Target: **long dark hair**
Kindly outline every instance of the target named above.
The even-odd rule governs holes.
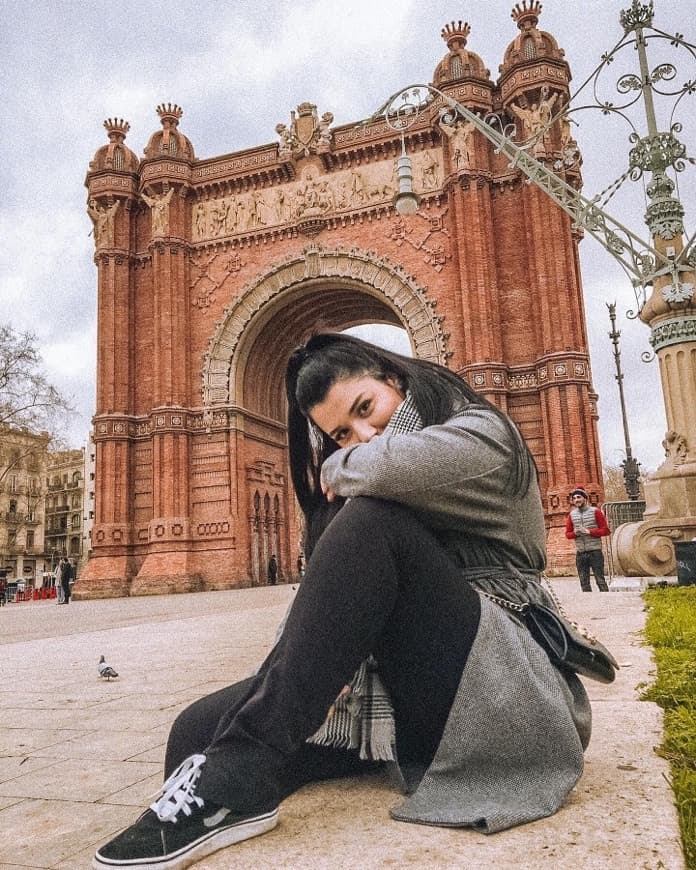
[[[296,349],[289,359],[286,371],[286,391],[288,403],[288,433],[291,474],[297,498],[310,526],[314,515],[325,511],[325,499],[321,491],[320,470],[325,459],[339,448],[337,444],[311,422],[310,410],[325,399],[330,389],[336,381],[368,375],[380,380],[394,379],[404,391],[409,390],[424,426],[443,423],[464,407],[471,406],[489,409],[499,416],[510,434],[514,452],[510,485],[512,493],[525,494],[536,470],[533,458],[515,425],[498,408],[476,392],[460,377],[445,367],[424,360],[403,356],[344,333],[322,333],[314,336],[303,346]]]

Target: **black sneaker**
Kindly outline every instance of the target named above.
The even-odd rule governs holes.
[[[91,866],[97,870],[126,867],[135,870],[180,870],[223,848],[269,831],[278,824],[278,809],[255,815],[238,815],[223,807],[206,804],[194,791],[206,755],[192,755],[163,784],[161,795],[137,821],[108,843],[97,850]]]

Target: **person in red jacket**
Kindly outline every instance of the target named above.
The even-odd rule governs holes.
[[[566,537],[576,542],[576,565],[581,586],[583,591],[590,592],[590,568],[600,591],[609,591],[604,574],[604,561],[601,538],[610,534],[606,518],[601,509],[590,506],[587,492],[579,486],[571,492],[570,497],[573,507],[566,520]]]

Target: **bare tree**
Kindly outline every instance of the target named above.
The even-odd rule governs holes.
[[[624,473],[622,466],[613,465],[606,462],[603,466],[603,473],[605,500],[607,502],[619,502],[628,500],[625,484]],[[644,483],[648,476],[648,472],[641,470],[640,481],[640,499],[644,498],[643,491],[644,487]]]
[[[19,332],[8,324],[0,324],[0,427],[26,428],[34,432],[46,431],[54,434],[64,424],[71,409],[67,400],[48,381],[42,369],[42,361],[37,346],[36,336],[28,332]]]

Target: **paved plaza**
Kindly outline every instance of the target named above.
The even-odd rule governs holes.
[[[164,748],[169,727],[176,714],[193,700],[246,675],[265,654],[294,590],[289,586],[234,591],[80,602],[58,607],[51,601],[13,603],[0,610],[0,870],[78,870],[89,867],[94,847],[134,820],[161,783]],[[661,739],[661,711],[653,704],[637,700],[636,685],[651,678],[652,661],[638,634],[644,622],[643,601],[636,591],[582,594],[576,578],[553,580],[568,613],[589,628],[614,652],[623,668],[613,686],[587,683],[594,709],[594,735],[586,757],[586,773],[562,810],[551,818],[488,837],[476,831],[409,825],[389,820],[388,809],[400,798],[384,775],[307,787],[282,804],[280,825],[269,834],[227,849],[196,865],[199,870],[295,868],[369,870],[373,868],[444,868],[537,870],[681,870],[683,863],[666,764],[652,751]],[[97,678],[97,662],[101,654],[121,675],[110,683]]]

